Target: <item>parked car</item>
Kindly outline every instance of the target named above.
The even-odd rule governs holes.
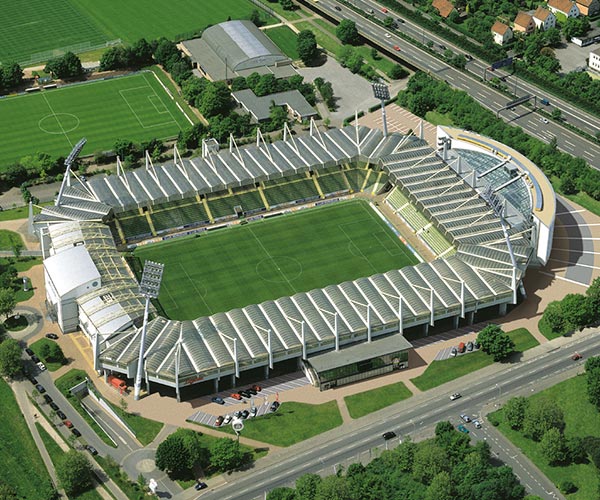
[[[451,400],[453,401],[460,398],[461,396],[461,394],[459,393],[453,393],[450,397]]]
[[[397,436],[395,432],[391,431],[387,431],[381,436],[386,440],[392,439],[395,438]]]
[[[81,435],[80,431],[76,428],[72,427],[71,430],[72,434],[76,436],[77,437],[81,437]]]
[[[223,421],[223,425],[226,425],[230,423],[232,419],[232,416],[228,414],[224,417]]]
[[[241,418],[241,413],[243,412],[239,411],[235,411],[237,412],[234,412],[233,417],[235,418],[239,418],[237,419]]]
[[[456,347],[452,347],[451,351],[451,355],[455,357],[456,356],[458,352]]]
[[[250,410],[250,417],[255,417],[257,414],[257,408],[254,406],[252,406]]]
[[[242,396],[238,393],[233,393],[232,395],[231,393],[231,398],[232,398],[236,400],[242,400]]]
[[[278,401],[274,401],[271,405],[270,407],[270,411],[273,412],[277,411],[278,407],[279,409],[280,403]]]
[[[61,420],[65,420],[66,419],[66,415],[61,410],[57,410],[57,415]]]
[[[57,411],[59,410],[59,406],[54,402],[52,402],[48,405],[53,409],[51,410]]]
[[[71,421],[69,420],[64,420],[63,422],[66,427],[70,429],[73,428],[73,425]]]
[[[211,398],[211,402],[222,405],[226,403],[225,402],[223,398],[216,396]]]
[[[53,340],[57,340],[58,339],[58,335],[54,333],[47,333],[46,332],[45,337]]]
[[[469,61],[473,60],[473,57],[469,54],[465,54],[465,58]]]
[[[252,384],[252,389],[258,392],[261,392],[262,390],[261,386],[256,384],[254,384],[253,386]]]
[[[460,417],[463,421],[467,423],[471,422],[471,418],[467,415],[465,414],[461,414]]]
[[[469,433],[469,431],[463,424],[459,424],[457,428],[460,432],[467,434]]]
[[[208,485],[204,482],[198,480],[194,487],[197,491],[199,491],[208,487]]]
[[[215,422],[214,426],[216,427],[220,427],[222,424],[224,420],[224,417],[222,416],[218,416]]]
[[[35,354],[31,356],[32,361],[35,363],[41,362],[40,361],[40,360]]]
[[[38,383],[37,379],[33,376],[32,375],[28,375],[28,379],[33,385],[37,385]]]
[[[249,415],[249,411],[247,410],[243,410],[241,413],[240,418],[245,420],[246,419],[247,419]]]
[[[25,348],[25,352],[30,356],[34,356],[34,351],[29,348]]]
[[[582,355],[579,353],[577,352],[573,354],[571,358],[572,360],[576,361],[582,358]]]
[[[239,391],[239,394],[244,397],[249,399],[250,398],[253,396],[248,392],[245,390],[241,390],[243,391]]]
[[[466,348],[469,352],[473,350],[473,342],[469,341]]]
[[[252,395],[257,395],[257,391],[255,390],[251,387],[249,388],[248,388],[244,391]]]
[[[473,422],[474,426],[478,429],[480,429],[482,426],[481,422],[478,420],[473,420]]]
[[[398,22],[403,24],[405,23],[404,19],[400,18],[397,18],[397,20]]]
[[[43,398],[47,404],[51,403],[53,400],[51,396],[47,394],[45,394],[44,393]]]
[[[441,44],[439,44],[439,48],[442,50],[446,50],[447,48],[445,45]]]
[[[474,349],[479,349],[480,347],[480,345],[476,339],[474,342],[473,340],[473,345]]]
[[[91,445],[87,445],[86,444],[85,449],[88,450],[91,455],[97,455],[98,453],[96,449],[92,446]]]
[[[36,363],[37,367],[41,370],[39,371],[45,371],[46,369],[46,368],[45,364],[40,361]]]
[[[464,342],[460,342],[457,349],[459,353],[464,353],[466,348],[465,344]]]
[[[36,390],[41,394],[45,393],[46,391],[44,387],[40,384],[37,384],[36,386]]]

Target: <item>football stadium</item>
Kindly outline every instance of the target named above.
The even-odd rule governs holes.
[[[69,172],[54,205],[45,207],[33,222],[42,242],[48,309],[65,333],[81,329],[93,347],[95,370],[134,378],[141,349],[147,390],[174,390],[178,398],[213,392],[301,367],[311,382],[322,390],[408,366],[410,340],[429,333],[431,327],[449,329],[503,314],[525,296],[522,281],[529,267],[544,265],[550,255],[556,209],[555,196],[549,181],[532,162],[507,146],[468,131],[438,126],[438,148],[432,148],[419,136],[394,133],[386,136],[380,131],[357,125],[323,132],[313,125],[307,134],[293,136],[286,127],[282,140],[266,142],[259,131],[254,144],[239,147],[233,140],[225,150],[207,140],[199,157],[182,158],[175,148],[174,161],[156,167],[148,156],[144,168],[85,180]],[[145,301],[138,284],[146,260],[165,264],[159,298],[153,301],[145,335],[142,323]],[[407,241],[409,234],[429,250],[422,256]]]

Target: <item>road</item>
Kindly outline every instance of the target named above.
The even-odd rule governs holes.
[[[405,60],[414,66],[430,72],[445,80],[449,85],[466,92],[487,109],[496,112],[513,99],[489,87],[470,73],[461,71],[447,64],[434,55],[411,44],[391,32],[389,38],[385,36],[386,30],[350,9],[331,0],[321,0],[316,4],[311,3],[313,8],[324,11],[331,17],[340,19],[345,18],[355,21],[361,35],[375,43],[391,56]],[[518,106],[512,111],[504,111],[499,114],[506,122],[522,128],[531,135],[549,144],[555,138],[559,149],[572,155],[582,158],[595,168],[600,169],[600,145],[586,139],[556,122],[542,123],[542,116],[525,106]],[[597,118],[585,114],[563,101],[560,106],[564,113],[569,115],[571,123],[590,133],[596,133],[600,122]],[[406,20],[398,29],[421,41],[434,40],[436,50],[443,52],[439,45],[444,44],[451,47],[449,43],[423,30]],[[382,20],[386,16],[375,3],[365,0],[353,0],[354,4],[367,12],[371,7]],[[530,84],[520,81],[517,84],[517,93],[522,96],[527,93],[540,96],[544,95]],[[484,63],[476,60],[468,62],[467,69],[483,77]],[[393,46],[397,46],[401,49],[397,52]],[[463,52],[455,47],[455,52]],[[510,80],[509,85],[514,87]]]
[[[486,405],[524,392],[538,392],[550,378],[573,369],[576,365],[570,358],[571,352],[578,351],[586,358],[600,353],[600,336],[585,336],[575,340],[567,346],[558,349],[549,345],[541,346],[543,354],[515,364],[495,365],[493,370],[484,369],[485,375],[467,376],[438,388],[416,396],[379,412],[375,418],[367,418],[338,432],[330,431],[304,443],[299,452],[296,447],[288,448],[286,455],[269,462],[259,462],[253,470],[234,475],[230,482],[205,492],[200,498],[205,500],[253,499],[276,487],[290,484],[302,474],[329,470],[332,474],[338,464],[346,463],[382,444],[381,433],[392,430],[400,436],[416,433],[433,426],[439,421],[448,420],[458,423],[458,415],[462,413],[478,415]],[[524,481],[529,487],[531,492],[545,498],[560,496],[549,480],[532,465],[520,471],[513,459],[517,474],[528,478]],[[449,401],[448,393],[460,391],[464,396],[456,401]]]

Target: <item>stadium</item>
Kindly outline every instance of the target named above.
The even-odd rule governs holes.
[[[176,149],[173,162],[155,167],[148,156],[144,168],[86,180],[69,173],[54,206],[46,206],[33,222],[42,242],[48,306],[64,333],[81,329],[91,340],[96,371],[135,377],[140,349],[144,303],[137,286],[142,264],[139,258],[154,250],[188,264],[180,266],[187,274],[213,267],[235,267],[232,278],[223,278],[225,271],[203,278],[175,278],[183,292],[165,313],[168,297],[177,287],[165,281],[147,328],[143,369],[148,388],[174,388],[179,400],[182,388],[194,387],[198,394],[235,386],[237,380],[266,379],[273,370],[303,369],[312,383],[324,389],[407,366],[408,339],[428,334],[430,326],[450,328],[506,313],[508,306],[517,304],[526,268],[545,264],[550,255],[556,208],[552,185],[532,162],[507,146],[467,131],[438,126],[438,149],[433,149],[420,137],[395,133],[384,137],[383,132],[358,125],[321,132],[314,125],[306,135],[292,135],[286,127],[282,140],[267,143],[259,132],[255,144],[238,147],[233,139],[224,151],[206,141],[201,157],[181,158]],[[406,226],[436,258],[427,262],[413,251],[383,213],[385,209]],[[198,258],[189,244],[254,232],[256,243],[220,242]],[[344,264],[351,256],[384,266],[360,269],[351,264],[343,280],[324,271]],[[215,295],[229,280],[233,283],[226,294],[242,302],[215,301],[195,310],[195,304]],[[330,256],[316,280],[304,279],[304,270],[324,256]],[[319,225],[347,210],[362,210],[369,215],[347,214],[333,229]],[[291,258],[290,246],[322,239],[325,250],[302,246]],[[252,257],[259,246],[269,266],[260,268]],[[335,243],[337,229],[350,231],[349,242]],[[299,220],[306,221],[287,241],[287,228]],[[272,241],[255,234],[270,226]],[[165,263],[165,280],[176,266]],[[185,314],[175,306],[189,299]],[[259,292],[248,288],[263,279]],[[238,266],[238,259],[245,256],[248,262]],[[344,246],[350,249],[349,257],[341,253]],[[240,275],[250,267],[255,274]],[[273,295],[260,296],[264,289]]]

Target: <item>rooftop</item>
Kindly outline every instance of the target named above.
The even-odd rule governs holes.
[[[91,282],[98,286],[100,278],[100,274],[85,246],[77,245],[60,251],[44,260],[44,264],[46,271],[50,277],[59,295],[63,296],[81,286]],[[63,272],[66,268],[70,272]]]
[[[271,94],[262,97],[256,96],[254,92],[250,89],[245,89],[231,93],[233,98],[252,114],[257,121],[263,121],[270,118],[271,105],[282,106],[286,106],[290,108],[303,119],[317,115],[317,113],[298,90],[293,90]]]
[[[492,29],[491,27],[492,32],[497,33],[501,35],[504,35],[510,28],[509,26],[501,22],[497,21],[496,21],[492,27]]]

